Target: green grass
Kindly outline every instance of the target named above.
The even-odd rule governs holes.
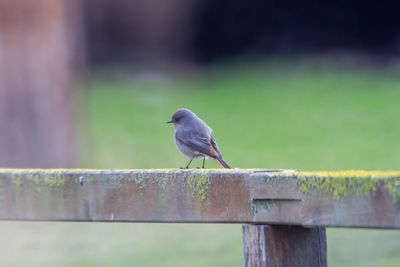
[[[189,224],[138,224],[116,223],[107,224],[97,223],[52,223],[2,222],[0,231],[2,239],[0,257],[0,266],[152,266],[242,266],[241,229],[240,225],[211,225]]]
[[[249,70],[245,67],[211,71],[194,77],[160,78],[156,80],[126,79],[93,79],[88,99],[89,125],[92,147],[91,153],[83,166],[119,168],[159,168],[184,166],[188,160],[178,153],[173,142],[173,126],[164,124],[178,107],[189,107],[213,128],[215,137],[227,162],[235,167],[294,168],[305,170],[378,169],[397,169],[400,161],[400,148],[396,146],[400,132],[400,77],[395,74],[369,70],[361,71],[326,69],[305,69],[273,70],[269,64],[266,68],[259,67]],[[206,166],[217,167],[217,163],[209,161]]]
[[[165,76],[96,75],[90,80],[84,101],[79,129],[82,139],[80,152],[82,167],[95,168],[173,168],[186,165],[187,161],[176,149],[173,140],[173,126],[165,124],[176,108],[185,107],[192,109],[213,128],[215,137],[226,161],[233,167],[252,168],[294,168],[304,170],[331,170],[354,169],[378,170],[399,169],[400,155],[400,71],[394,68],[385,69],[363,68],[356,70],[351,66],[310,60],[306,62],[239,64],[221,66],[196,74]],[[63,266],[114,266],[243,266],[241,225],[131,224],[53,223],[3,223],[0,232],[0,265]],[[330,266],[400,266],[400,231],[386,230],[366,230],[328,229],[328,252]],[[207,160],[206,167],[218,167],[217,163]],[[200,159],[192,166],[200,166]]]

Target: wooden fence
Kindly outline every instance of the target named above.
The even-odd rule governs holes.
[[[184,170],[168,169],[146,170],[124,170],[0,169],[0,220],[65,221],[140,222],[243,223],[243,242],[245,261],[245,266],[327,266],[327,254],[325,227],[400,228],[400,172],[389,171],[383,172],[354,171],[332,172],[304,172],[284,170],[241,169],[225,170]]]

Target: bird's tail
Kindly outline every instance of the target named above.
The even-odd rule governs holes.
[[[221,164],[221,167],[222,165],[225,169],[226,168],[230,169],[230,166],[220,157],[215,159],[216,160]]]

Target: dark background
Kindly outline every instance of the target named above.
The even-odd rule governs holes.
[[[177,61],[207,63],[243,54],[300,53],[339,51],[389,56],[400,55],[400,4],[396,1],[317,1],[264,1],[260,0],[242,1],[223,0],[219,1],[201,1],[191,0],[187,1],[171,0],[159,1],[91,0],[85,2],[88,50],[90,62],[97,64],[106,64],[112,62],[142,62]]]

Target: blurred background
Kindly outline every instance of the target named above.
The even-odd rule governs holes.
[[[364,2],[334,1],[293,3],[289,1],[245,1],[113,0],[0,0],[0,167],[40,168],[173,168],[184,166],[188,161],[176,150],[173,140],[173,126],[164,124],[178,107],[191,108],[213,128],[224,158],[233,168],[294,168],[304,170],[335,170],[352,169],[383,170],[400,170],[400,23],[398,2]],[[237,266],[243,266],[241,225],[50,223],[0,222],[0,265],[5,266]],[[328,258],[330,266],[400,266],[400,231],[386,230],[328,229]],[[206,167],[218,167],[215,162],[207,161]]]

